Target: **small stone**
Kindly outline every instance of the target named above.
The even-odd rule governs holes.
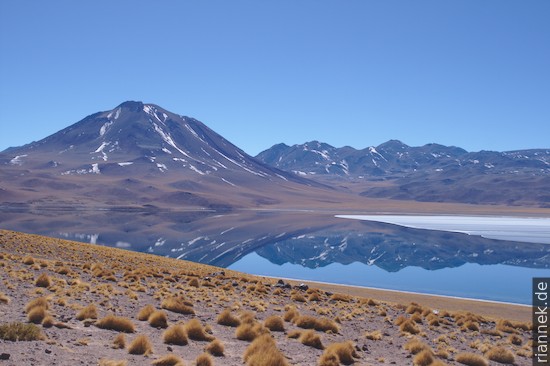
[[[173,347],[169,346],[167,346],[167,351],[172,352],[173,351]]]
[[[51,354],[53,352],[49,349],[45,349],[45,353],[47,354]]]
[[[11,355],[8,353],[1,353],[0,356],[0,360],[7,360],[9,359]]]

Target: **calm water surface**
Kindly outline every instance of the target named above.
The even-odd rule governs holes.
[[[238,211],[228,212],[182,211],[117,212],[112,211],[22,212],[4,212],[0,210],[0,228],[63,238],[100,245],[105,245],[205,263],[260,275],[311,280],[381,288],[529,304],[531,277],[550,277],[550,245],[546,244],[550,236],[550,227],[525,221],[523,226],[516,220],[513,227],[498,218],[486,218],[489,226],[483,227],[477,219],[475,229],[462,219],[460,227],[422,226],[432,225],[426,217],[407,223],[384,220],[371,217],[369,221],[337,218],[330,214],[297,212]],[[497,232],[500,238],[516,240],[498,240],[485,237],[487,231]]]

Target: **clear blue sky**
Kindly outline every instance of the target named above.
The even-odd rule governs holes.
[[[190,1],[96,0],[92,1],[56,0],[47,1],[1,0],[0,11],[0,150],[40,139],[98,111],[108,110],[129,99],[158,104],[173,112],[197,118],[253,156],[276,143],[294,144],[316,139],[337,146],[367,147],[394,138],[414,146],[432,142],[460,146],[471,151],[550,147],[550,1],[546,0],[419,0],[352,0]]]

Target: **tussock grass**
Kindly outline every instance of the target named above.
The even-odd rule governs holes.
[[[152,365],[157,366],[185,366],[184,362],[182,358],[174,354],[169,354],[157,359],[152,362]]]
[[[47,311],[49,308],[49,303],[47,298],[45,297],[38,297],[28,302],[26,306],[25,307],[25,312],[28,314],[33,308],[38,307],[42,307],[46,309]]]
[[[461,353],[456,356],[455,361],[462,364],[470,366],[489,366],[489,362],[482,356],[472,353]]]
[[[245,341],[249,341],[249,342],[254,340],[261,335],[266,333],[269,331],[259,323],[243,323],[238,327],[236,328],[235,335],[237,339]]]
[[[42,322],[47,315],[47,311],[45,307],[37,306],[38,307],[34,307],[28,312],[27,316],[29,322],[37,324],[43,323]]]
[[[140,309],[137,316],[137,319],[141,321],[146,321],[148,320],[150,315],[156,310],[154,306],[150,304],[148,304]]]
[[[301,333],[298,340],[303,344],[307,346],[322,350],[324,349],[321,338],[320,337],[315,331],[311,330],[307,330],[302,332]]]
[[[375,340],[373,341],[381,340],[383,336],[381,331],[379,330],[373,330],[375,331],[367,332],[365,335],[366,338],[370,340]]]
[[[247,366],[289,366],[284,356],[277,347],[275,342],[269,334],[263,334],[254,340],[246,349],[243,355],[243,359]]]
[[[124,349],[126,346],[126,337],[124,333],[120,333],[114,338],[112,348],[117,349]]]
[[[399,325],[400,329],[403,332],[413,334],[417,334],[421,331],[420,330],[411,319],[408,319]]]
[[[195,364],[197,366],[212,366],[215,364],[214,363],[210,355],[206,353],[203,353],[196,357]]]
[[[416,338],[414,338],[410,340],[402,347],[407,350],[412,354],[416,354],[421,352],[427,350],[431,351],[431,349],[428,345]]]
[[[205,347],[205,351],[214,356],[219,357],[225,356],[224,355],[225,347],[221,341],[217,339],[215,339]]]
[[[335,355],[340,363],[347,365],[353,364],[355,362],[354,357],[358,356],[355,351],[352,343],[348,341],[348,342],[335,343],[331,344],[325,349],[324,353],[321,357],[322,360],[324,355],[326,355],[323,361],[325,365],[330,360],[335,358],[329,355]]]
[[[136,355],[148,355],[153,353],[152,345],[147,335],[140,334],[132,341],[128,347],[128,353]]]
[[[298,311],[295,307],[291,307],[289,308],[288,308],[283,316],[283,319],[287,322],[292,322],[301,315],[299,313]]]
[[[185,329],[187,333],[188,338],[198,341],[213,341],[214,337],[207,333],[205,329],[202,325],[198,319],[192,319],[185,325]]]
[[[498,346],[491,348],[487,353],[486,351],[485,356],[490,360],[504,364],[514,364],[515,360],[514,354],[509,350],[505,348],[500,346]]]
[[[174,312],[186,315],[194,315],[195,313],[192,307],[191,303],[181,298],[175,297],[171,297],[162,301],[161,306],[164,309]]]
[[[127,360],[117,360],[101,359],[99,362],[99,366],[127,366],[128,362]]]
[[[166,312],[159,310],[152,313],[151,313],[148,319],[149,324],[153,327],[158,328],[167,328],[168,326],[168,318]]]
[[[0,291],[0,304],[8,304],[10,303],[10,299],[7,295]]]
[[[307,315],[302,316],[298,316],[294,321],[295,325],[301,328],[308,329],[314,329],[320,331],[338,333],[339,329],[338,325],[333,321],[325,317],[319,318]]]
[[[238,327],[241,323],[241,322],[237,317],[232,314],[230,309],[225,309],[218,315],[217,319],[217,323],[221,325],[233,327]]]
[[[96,319],[98,318],[98,314],[97,307],[93,304],[89,304],[89,305],[85,307],[78,312],[76,316],[76,319],[80,321],[87,319]]]
[[[426,349],[416,354],[414,358],[413,359],[413,364],[416,366],[424,366],[433,365],[434,359],[435,361],[434,355],[432,351]]]
[[[274,315],[267,317],[264,322],[264,326],[270,330],[270,331],[274,331],[283,332],[285,331],[283,319],[280,316]]]
[[[27,324],[19,322],[13,322],[6,324],[0,324],[0,339],[10,341],[28,341],[43,340],[44,336],[40,328],[34,324]]]
[[[334,301],[346,302],[346,303],[351,301],[351,297],[347,295],[336,293],[332,295],[331,295],[330,299]]]
[[[52,282],[50,278],[46,273],[41,273],[35,281],[35,285],[38,287],[41,287],[46,288],[51,286]]]
[[[183,346],[188,344],[188,339],[187,334],[185,328],[183,324],[175,324],[166,329],[163,334],[163,339],[164,343],[168,344],[179,345]]]
[[[131,333],[135,332],[135,326],[129,318],[112,315],[108,315],[95,323],[98,328],[117,331],[120,332]]]

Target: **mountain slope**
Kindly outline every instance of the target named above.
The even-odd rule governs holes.
[[[43,205],[64,202],[68,204],[95,202],[99,204],[141,205],[145,204],[218,208],[237,205],[277,203],[284,194],[318,188],[325,191],[328,187],[269,166],[253,158],[196,119],[177,115],[155,105],[138,102],[125,102],[112,110],[96,113],[48,137],[21,147],[9,148],[0,154],[0,202],[23,202]]]
[[[371,197],[439,202],[457,202],[479,204],[496,204],[529,205],[550,207],[550,149],[537,149],[503,152],[484,151],[476,152],[469,152],[461,148],[436,144],[429,144],[419,147],[411,147],[397,140],[391,140],[378,146],[359,150],[349,147],[336,148],[328,144],[315,141],[299,145],[288,146],[281,143],[260,153],[257,158],[274,167],[286,170],[297,175],[315,179],[321,182],[343,185],[363,195]]]

